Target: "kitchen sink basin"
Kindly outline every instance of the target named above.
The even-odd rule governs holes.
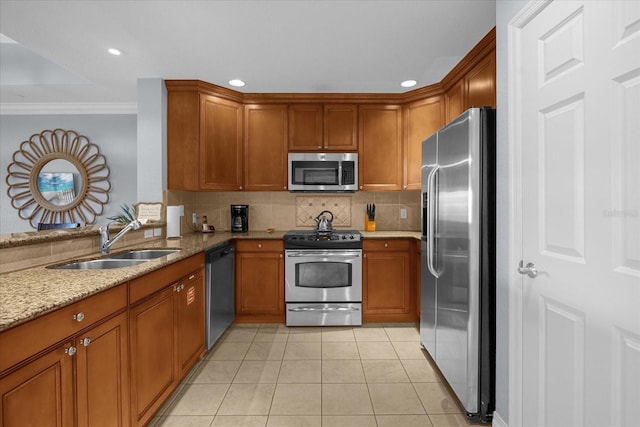
[[[121,260],[149,260],[158,258],[172,254],[180,251],[180,249],[150,249],[148,250],[135,250],[114,254],[109,256],[108,259]]]
[[[149,260],[131,259],[120,259],[104,258],[102,259],[98,259],[85,261],[81,261],[50,267],[53,269],[71,269],[76,270],[99,269],[109,269],[129,267],[147,262]]]

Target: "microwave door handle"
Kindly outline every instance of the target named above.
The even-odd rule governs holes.
[[[338,185],[342,186],[343,180],[343,173],[342,162],[338,162]]]

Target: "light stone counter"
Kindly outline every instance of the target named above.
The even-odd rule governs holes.
[[[185,235],[179,239],[156,240],[148,243],[131,246],[125,249],[180,248],[180,252],[130,267],[101,270],[55,270],[42,266],[6,273],[0,275],[0,331],[16,325],[109,288],[128,281],[157,269],[204,251],[209,248],[233,239],[282,239],[284,232],[260,232],[238,233],[220,232],[209,234],[196,233]],[[93,259],[103,257],[97,254],[93,256],[85,257],[79,259]],[[112,253],[125,251],[121,249]],[[79,258],[67,260],[71,262]]]
[[[99,270],[60,270],[50,269],[43,266],[0,274],[0,331],[4,330],[122,283],[126,282],[163,267],[233,239],[281,239],[286,231],[277,231],[270,233],[263,231],[253,231],[246,233],[217,232],[210,234],[197,233],[184,235],[179,239],[155,240],[145,244],[139,244],[115,251],[114,253],[132,249],[171,248],[181,248],[180,252],[126,268]],[[378,231],[374,232],[361,232],[366,239],[389,238],[411,238],[420,239],[420,232],[394,231]],[[79,259],[93,259],[102,257],[97,254]],[[67,260],[71,263],[79,258]]]

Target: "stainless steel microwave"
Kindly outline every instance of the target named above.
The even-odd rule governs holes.
[[[358,188],[358,153],[288,153],[288,187],[291,192],[355,192]]]

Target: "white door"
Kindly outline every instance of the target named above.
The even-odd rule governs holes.
[[[534,263],[537,277],[522,276],[522,372],[521,421],[524,426],[640,426],[640,229],[640,1],[598,1],[588,0],[539,3],[529,8],[530,16],[522,20],[509,54],[517,57],[511,70],[515,89],[512,117],[521,149],[521,239],[523,264]]]

